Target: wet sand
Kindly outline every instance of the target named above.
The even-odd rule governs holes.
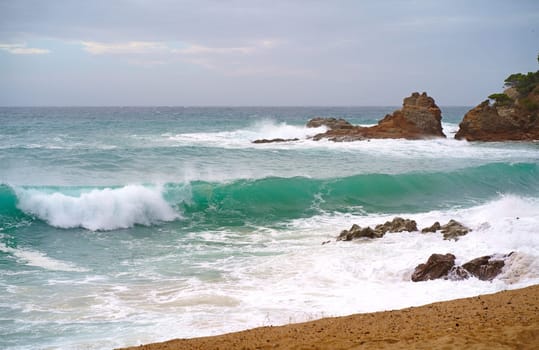
[[[539,349],[539,285],[522,289],[502,292],[494,294],[442,302],[399,310],[321,319],[309,322],[275,327],[264,327],[233,333],[216,336],[190,339],[180,339],[129,348],[141,350],[240,349],[396,349]]]

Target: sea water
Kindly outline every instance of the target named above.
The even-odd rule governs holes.
[[[183,337],[203,336],[261,326],[305,321],[322,317],[394,309],[539,284],[539,144],[532,142],[472,143],[452,139],[468,107],[442,107],[445,139],[423,140],[376,140],[342,143],[309,140],[309,136],[325,131],[303,127],[310,118],[321,116],[345,118],[355,124],[371,125],[397,107],[279,108],[200,108],[176,107],[50,108],[0,108],[0,349],[106,349]],[[410,282],[412,270],[434,253],[454,253],[459,264],[482,255],[515,252],[507,261],[502,274],[491,282],[478,280]],[[445,241],[440,233],[389,233],[381,239],[335,242],[336,235],[353,224],[373,226],[399,216],[416,220],[420,228],[455,218],[473,230],[457,241]],[[253,139],[298,138],[296,142],[253,144]]]

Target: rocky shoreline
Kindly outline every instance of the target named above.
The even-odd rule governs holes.
[[[526,141],[539,140],[539,71],[525,74],[518,73],[510,75],[505,81],[506,90],[502,93],[491,94],[489,98],[467,112],[459,125],[459,129],[454,139],[472,141]],[[376,139],[399,138],[413,140],[435,138],[446,138],[441,126],[442,113],[432,97],[428,96],[426,92],[420,93],[414,92],[408,97],[404,98],[402,108],[382,118],[377,125],[367,127],[354,125],[343,119],[316,117],[307,122],[307,127],[326,127],[327,131],[315,135],[309,138],[316,141],[325,139],[336,142],[346,142]],[[252,143],[291,142],[300,140],[275,138],[255,140]]]
[[[507,254],[502,254],[496,253],[491,255],[478,257],[460,266],[455,265],[456,256],[450,253],[442,254],[435,253],[430,256],[426,262],[416,266],[410,278],[414,282],[426,281],[435,279],[458,280],[468,279],[474,277],[484,281],[491,281],[501,273],[505,265],[506,259],[513,255],[514,251]],[[350,229],[341,231],[336,240],[339,241],[348,241],[364,239],[371,239],[382,238],[386,233],[420,232],[424,234],[440,232],[445,240],[451,240],[456,241],[461,237],[473,231],[456,220],[451,219],[447,224],[443,225],[437,222],[428,227],[418,230],[416,221],[399,217],[395,217],[392,221],[387,221],[372,228],[369,226],[364,228],[354,223]],[[324,245],[330,242],[323,242]]]

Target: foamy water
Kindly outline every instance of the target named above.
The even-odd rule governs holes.
[[[303,127],[309,118],[319,115],[351,118],[355,123],[368,124],[395,108],[285,109],[229,109],[28,109],[13,119],[9,108],[0,110],[0,264],[0,349],[106,349],[183,337],[203,336],[267,325],[277,325],[326,317],[399,308],[539,284],[539,151],[537,143],[470,143],[451,139],[421,140],[374,140],[349,143],[315,142],[308,138],[324,130]],[[479,256],[512,252],[501,275],[490,282],[480,280],[411,282],[410,277],[415,267],[434,253],[453,253],[459,265]],[[337,235],[354,224],[375,226],[397,216],[416,220],[419,228],[456,219],[473,230],[456,241],[445,241],[440,233],[387,233],[382,239],[336,242]],[[457,130],[457,115],[466,109],[444,109],[444,130],[449,137]],[[296,142],[253,144],[253,139],[298,138]]]

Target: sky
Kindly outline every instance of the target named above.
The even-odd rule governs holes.
[[[538,71],[539,35],[539,0],[457,0],[448,1],[426,0],[331,1],[303,0],[237,0],[152,0],[0,0],[0,106],[363,106],[398,106],[412,91],[427,92],[441,106],[460,105],[471,106],[483,101],[489,94],[503,90],[503,81],[510,73]]]

